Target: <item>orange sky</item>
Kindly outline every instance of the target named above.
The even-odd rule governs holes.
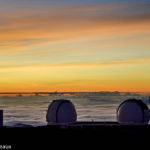
[[[126,91],[150,92],[150,23],[150,9],[148,4],[144,3],[110,3],[102,4],[98,3],[80,4],[81,3],[65,5],[48,5],[47,2],[40,4],[27,7],[31,2],[24,3],[23,1],[19,3],[16,1],[11,7],[11,3],[0,2],[0,15],[1,19],[0,24],[0,92],[15,92],[56,91]]]

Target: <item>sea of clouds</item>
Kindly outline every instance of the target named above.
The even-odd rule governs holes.
[[[46,119],[46,113],[49,105],[53,100],[60,99],[69,99],[75,106],[77,113],[77,121],[117,121],[116,115],[116,111],[121,102],[130,98],[142,99],[144,103],[146,103],[149,107],[150,100],[148,94],[147,96],[143,96],[139,94],[134,93],[130,93],[108,92],[100,92],[98,93],[80,93],[62,94],[42,95],[34,96],[36,95],[32,95],[24,96],[26,95],[12,96],[0,96],[0,107],[4,112],[4,126],[15,126],[19,127],[28,126],[42,126],[47,124]]]

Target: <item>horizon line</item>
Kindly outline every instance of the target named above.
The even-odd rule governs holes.
[[[150,92],[146,92],[132,91],[125,91],[127,92],[123,91],[125,92],[121,91],[56,91],[52,92],[0,92],[0,94],[50,94],[65,93],[96,93],[103,92],[107,92],[114,93],[112,92],[125,93],[150,93]]]

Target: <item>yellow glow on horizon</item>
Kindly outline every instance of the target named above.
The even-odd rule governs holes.
[[[41,66],[24,66],[13,68],[5,68],[0,71],[5,76],[1,77],[1,83],[0,92],[6,92],[12,91],[14,92],[18,91],[22,92],[26,92],[33,91],[31,92],[40,91],[75,91],[79,92],[94,91],[132,91],[136,92],[138,91],[145,92],[149,92],[150,84],[149,76],[150,72],[147,72],[147,68],[150,64],[150,59],[147,58],[143,59],[127,60],[121,61],[117,61],[112,64],[112,62],[108,63],[94,64],[84,65],[78,64],[80,65],[61,65],[63,64],[53,66],[49,65]],[[137,70],[143,67],[144,64],[145,68],[141,72]],[[132,69],[134,67],[135,71]]]

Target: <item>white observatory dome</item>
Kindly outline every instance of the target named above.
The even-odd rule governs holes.
[[[150,112],[146,104],[144,103],[140,100],[132,99],[128,99],[130,100],[127,100],[120,104],[120,105],[117,110],[117,119],[119,123],[124,124],[148,124],[149,118],[150,120],[149,116],[149,112]]]
[[[46,117],[46,119],[48,123],[48,125],[57,124],[64,124],[73,123],[77,120],[77,116],[75,108],[73,104],[68,100],[61,99],[59,100],[53,100],[53,101],[49,106]]]

